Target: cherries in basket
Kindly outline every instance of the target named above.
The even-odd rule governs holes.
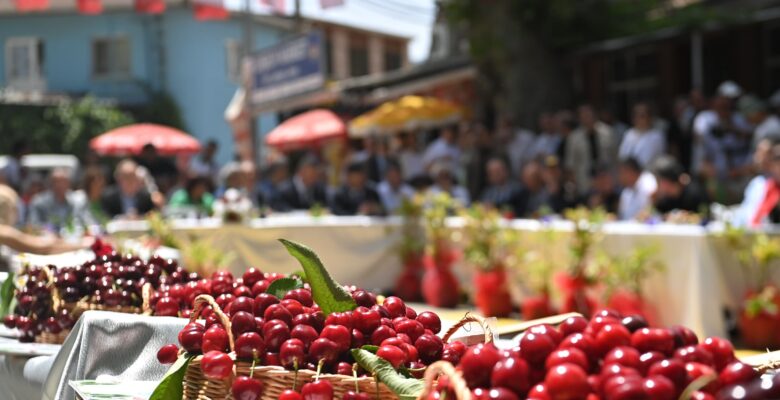
[[[570,317],[558,327],[539,325],[530,328],[510,350],[500,350],[492,344],[481,344],[465,350],[456,364],[475,399],[598,400],[638,399],[657,400],[676,400],[687,390],[692,399],[761,399],[780,398],[780,375],[763,378],[751,367],[737,360],[731,343],[723,338],[711,337],[700,342],[692,331],[684,327],[660,328],[648,327],[641,317],[623,317],[610,310],[602,310],[589,321],[581,317]],[[440,379],[438,389],[427,398],[457,398],[447,379]]]

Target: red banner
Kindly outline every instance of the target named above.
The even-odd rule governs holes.
[[[79,13],[88,15],[92,15],[99,14],[103,12],[102,0],[77,0],[77,6]]]
[[[197,1],[194,5],[194,15],[195,19],[200,21],[213,20],[224,20],[229,18],[229,12],[222,5],[218,5],[205,3],[197,3]]]
[[[148,14],[160,14],[165,11],[166,7],[164,0],[135,0],[135,8],[136,12]]]
[[[15,0],[15,6],[17,11],[22,12],[42,11],[49,8],[49,0]]]

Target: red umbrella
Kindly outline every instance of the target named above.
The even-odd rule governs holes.
[[[326,140],[338,138],[345,138],[347,134],[347,128],[345,122],[331,111],[323,109],[316,109],[295,116],[286,120],[271,131],[266,137],[266,144],[273,147],[286,150],[298,149],[316,145]]]
[[[173,155],[187,153],[197,153],[200,149],[200,144],[195,138],[180,130],[162,125],[144,123],[123,126],[112,130],[93,138],[90,142],[90,148],[103,155],[118,155],[139,154],[146,144],[153,144],[161,155]]]

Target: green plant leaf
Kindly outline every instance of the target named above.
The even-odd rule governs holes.
[[[170,368],[165,375],[152,394],[149,400],[168,400],[181,399],[183,396],[183,380],[191,359],[195,357],[191,355],[181,355],[177,360]]]
[[[325,316],[335,312],[343,312],[355,309],[357,305],[350,294],[330,276],[329,272],[325,268],[317,255],[309,248],[301,244],[283,239],[279,239],[290,254],[298,260],[303,268],[312,292],[313,299],[320,307]]]
[[[365,369],[375,375],[378,380],[383,383],[398,396],[401,400],[412,400],[417,399],[424,389],[424,384],[422,380],[407,378],[394,369],[390,363],[368,351],[360,349],[351,350],[353,358]]]
[[[11,310],[11,305],[14,298],[14,281],[15,277],[13,272],[9,272],[7,278],[0,287],[0,318],[5,317]]]
[[[304,271],[303,270],[299,270],[292,273],[291,276],[296,276],[301,279],[304,283],[308,282],[306,278],[306,275]]]
[[[266,292],[280,299],[284,297],[286,293],[292,290],[302,288],[303,284],[300,280],[293,278],[282,278],[274,281],[270,284],[266,291]]]
[[[374,354],[378,351],[379,346],[373,345],[363,345],[360,349],[368,351]]]

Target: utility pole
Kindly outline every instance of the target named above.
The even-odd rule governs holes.
[[[301,0],[294,0],[294,35],[302,33],[303,29],[303,24],[301,6]]]

